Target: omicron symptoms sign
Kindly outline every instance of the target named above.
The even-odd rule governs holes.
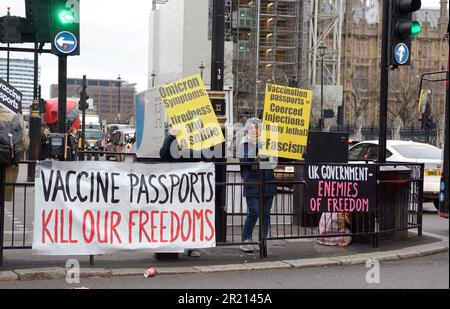
[[[221,127],[218,121],[201,76],[197,74],[175,82],[159,87],[158,91],[169,118],[170,124],[179,130],[177,141],[181,148],[186,149],[191,149],[195,151],[199,151],[210,148],[224,142],[224,138]]]
[[[180,252],[189,248],[207,248],[215,246],[215,172],[213,164],[207,163],[185,164],[186,163],[158,164],[118,163],[102,162],[59,162],[39,162],[36,169],[35,190],[35,215],[33,239],[33,253],[40,255],[88,255],[105,254],[125,250],[147,250],[155,252]]]
[[[377,185],[376,178],[376,165],[352,164],[318,164],[316,165],[306,165],[306,174],[305,179],[306,183],[305,196],[305,210],[309,213],[337,212],[362,213],[375,212],[376,208],[376,189]]]

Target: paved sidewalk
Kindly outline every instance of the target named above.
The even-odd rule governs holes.
[[[260,259],[258,250],[252,253],[244,253],[236,246],[219,247],[202,250],[202,257],[189,257],[185,254],[180,254],[179,258],[175,260],[158,261],[154,259],[153,254],[148,252],[123,252],[111,255],[96,256],[94,266],[89,265],[89,257],[55,257],[33,256],[30,250],[5,250],[4,268],[0,268],[0,282],[20,280],[52,279],[65,278],[66,274],[65,267],[68,259],[77,259],[81,267],[81,278],[98,277],[143,275],[144,270],[154,266],[160,275],[169,274],[180,274],[202,272],[235,271],[265,269],[338,266],[364,263],[371,258],[381,261],[389,261],[422,256],[448,251],[448,238],[441,236],[425,233],[424,237],[419,237],[412,233],[408,239],[391,241],[383,243],[376,249],[370,245],[354,243],[346,247],[328,247],[317,244],[315,240],[285,240],[269,241],[268,245],[269,256],[265,259]]]

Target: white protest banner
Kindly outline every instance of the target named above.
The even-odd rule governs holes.
[[[152,252],[181,252],[185,249],[194,248],[207,248],[215,246],[215,171],[213,163],[194,163],[148,164],[100,162],[54,162],[39,162],[36,168],[35,191],[35,215],[32,253],[40,255],[88,255],[105,254],[125,250],[148,250]]]

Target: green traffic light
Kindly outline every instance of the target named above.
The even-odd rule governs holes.
[[[64,10],[60,12],[58,16],[61,23],[66,24],[75,22],[74,21],[74,16],[72,12],[68,10]]]
[[[415,36],[419,35],[419,34],[421,31],[421,26],[419,22],[415,21],[413,21],[411,25],[411,37],[415,37]]]

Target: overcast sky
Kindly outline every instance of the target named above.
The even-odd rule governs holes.
[[[137,90],[141,91],[147,89],[148,59],[148,38],[149,16],[152,0],[129,0],[125,1],[119,0],[81,0],[81,55],[68,58],[68,77],[81,77],[85,74],[89,78],[116,79],[120,73],[123,80],[137,84]],[[57,57],[53,55],[47,55],[43,54],[40,58],[42,94],[44,98],[49,98],[50,84],[56,84],[58,80],[57,71]],[[7,7],[11,7],[11,15],[25,16],[25,9],[24,0],[0,0],[0,16],[6,15]],[[422,7],[439,7],[439,0],[422,0]],[[13,53],[11,57],[33,59],[33,54]],[[6,52],[0,52],[0,57],[6,57]],[[46,48],[51,47],[47,43]]]

